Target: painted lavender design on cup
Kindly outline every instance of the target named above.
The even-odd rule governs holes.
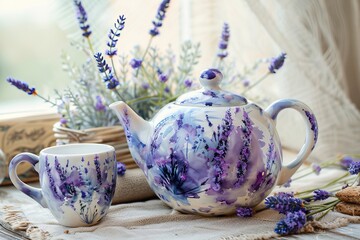
[[[38,202],[42,206],[49,209],[57,220],[63,225],[72,227],[85,226],[96,224],[106,213],[111,204],[115,189],[116,183],[116,157],[114,147],[102,144],[85,144],[73,144],[51,147],[42,150],[39,156],[29,153],[21,153],[14,157],[10,163],[9,170],[9,176],[15,187]],[[22,182],[16,174],[16,166],[22,162],[29,162],[38,170],[40,179],[40,189],[32,187]]]
[[[272,104],[265,110],[241,96],[222,90],[219,86],[222,79],[222,73],[215,69],[210,69],[203,72],[200,78],[202,89],[182,95],[174,102],[163,107],[151,121],[145,121],[123,102],[116,102],[110,106],[117,114],[125,130],[128,143],[133,158],[144,172],[149,184],[154,191],[165,203],[179,211],[211,216],[215,215],[234,214],[237,207],[252,207],[258,204],[270,193],[274,186],[284,184],[295,172],[309,155],[316,144],[318,133],[317,123],[313,113],[304,103],[291,99],[283,99]],[[306,126],[306,137],[304,145],[295,159],[287,165],[282,165],[282,154],[280,140],[276,130],[276,118],[279,112],[286,108],[292,108],[302,115]]]

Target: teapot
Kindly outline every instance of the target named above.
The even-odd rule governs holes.
[[[285,184],[309,155],[315,146],[318,135],[318,128],[315,116],[308,106],[298,100],[290,99],[284,99],[274,102],[265,110],[243,97],[221,89],[219,85],[223,77],[222,73],[216,69],[208,69],[201,74],[200,79],[202,89],[184,94],[165,106],[149,122],[138,116],[123,100],[111,104],[110,108],[116,112],[124,129],[130,151],[134,160],[143,171],[151,188],[161,200],[171,207],[181,212],[198,214],[209,216],[234,214],[238,207],[253,207],[260,203],[272,190],[275,186]],[[279,112],[287,107],[295,110],[302,115],[306,126],[306,137],[305,142],[296,158],[287,165],[282,164],[282,153],[280,140],[276,128],[276,119]]]

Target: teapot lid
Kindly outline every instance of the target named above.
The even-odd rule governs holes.
[[[203,88],[202,89],[186,93],[178,97],[175,103],[179,105],[196,106],[239,106],[247,104],[247,100],[243,97],[227,91],[222,90],[219,85],[223,77],[222,73],[216,69],[207,69],[201,74],[200,78],[200,82]]]

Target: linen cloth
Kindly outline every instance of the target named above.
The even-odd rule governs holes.
[[[183,214],[171,209],[158,199],[153,199],[148,201],[119,204],[111,206],[108,213],[99,224],[89,227],[70,228],[62,226],[57,222],[48,209],[43,208],[33,200],[11,187],[0,188],[0,215],[1,223],[9,223],[9,218],[6,218],[5,208],[10,205],[15,212],[24,216],[25,222],[31,224],[30,228],[40,229],[33,235],[27,226],[25,235],[33,239],[144,239],[233,239],[265,239],[276,236],[273,231],[276,223],[283,216],[272,210],[265,210],[260,212],[249,218],[241,218],[234,216],[212,217],[204,217],[196,215],[187,214]],[[294,181],[292,185],[292,189],[307,189],[323,185],[345,173],[344,171],[336,169],[324,169],[319,176],[310,175],[298,181]],[[325,217],[321,222],[314,225],[315,229],[324,229],[344,226],[352,222],[360,222],[360,217],[353,217],[334,212],[332,212]],[[359,234],[360,228],[357,228]],[[136,191],[136,187],[132,190]]]

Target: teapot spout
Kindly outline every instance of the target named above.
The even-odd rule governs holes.
[[[109,106],[117,115],[124,129],[130,151],[135,161],[139,166],[139,167],[143,169],[143,165],[145,161],[143,153],[147,152],[146,150],[149,140],[150,134],[152,127],[150,123],[142,118],[129,107],[126,103],[122,101],[118,101],[113,103]]]

